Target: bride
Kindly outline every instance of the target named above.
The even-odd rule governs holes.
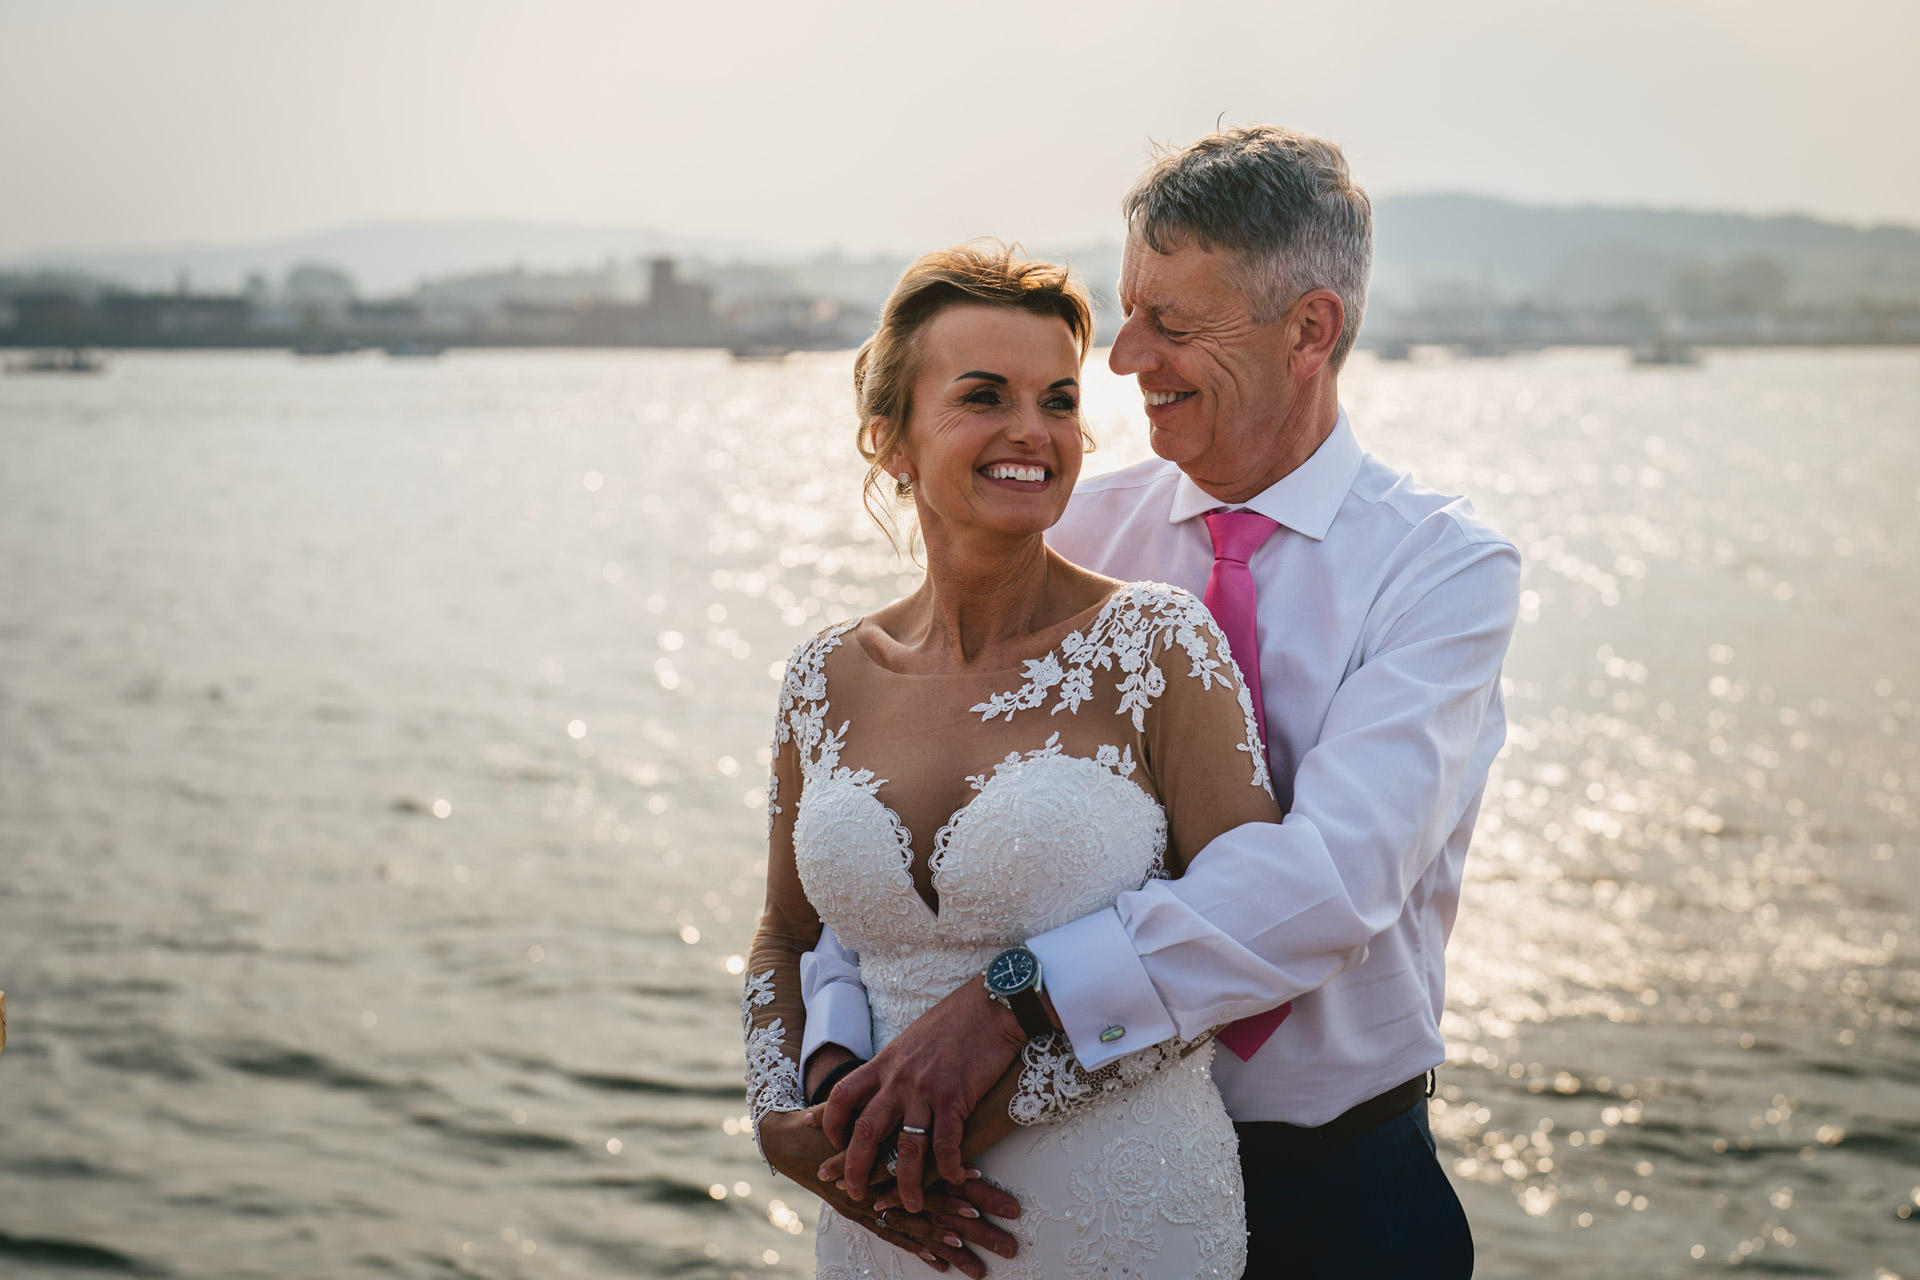
[[[952,1262],[977,1275],[979,1264],[952,1232],[995,1201],[946,1182],[865,1203],[832,1185],[836,1163],[809,1157],[798,1174],[794,1152],[830,1154],[802,1091],[801,958],[828,924],[858,955],[878,1048],[962,983],[981,983],[1018,1016],[1026,1049],[958,1135],[940,1133],[932,1116],[902,1128],[900,1138],[936,1150],[955,1137],[983,1183],[1015,1195],[1023,1211],[1002,1223],[1019,1249],[992,1269],[995,1277],[1238,1277],[1245,1261],[1244,1211],[1234,1132],[1210,1077],[1211,1042],[1167,1043],[1087,1073],[1053,1028],[1038,967],[1020,941],[1103,907],[1152,876],[1176,876],[1211,838],[1248,821],[1278,821],[1249,697],[1212,618],[1190,593],[1152,583],[1121,584],[1067,562],[1044,544],[1078,477],[1084,445],[1078,375],[1093,334],[1087,296],[1062,268],[969,245],[925,255],[902,276],[854,370],[869,493],[886,481],[912,501],[926,546],[927,577],[913,594],[802,643],[787,666],[774,733],[767,902],[750,956],[744,1008],[751,1112],[763,1153],[842,1211],[822,1214],[815,1261],[820,1278],[932,1275]],[[926,1203],[910,1233],[874,1206]]]

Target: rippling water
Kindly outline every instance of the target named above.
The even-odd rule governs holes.
[[[779,664],[799,637],[912,584],[858,507],[844,352],[760,367],[689,353],[492,353],[416,362],[251,355],[120,356],[105,378],[0,380],[0,975],[12,1021],[0,1069],[0,1274],[210,1277],[805,1275],[813,1207],[765,1172],[741,1132],[736,974],[758,904],[764,832],[760,778]],[[1915,506],[1920,506],[1920,353],[1717,353],[1702,370],[1629,370],[1616,352],[1565,352],[1485,362],[1378,364],[1356,356],[1344,397],[1366,446],[1475,501],[1526,553],[1524,616],[1508,666],[1511,744],[1495,771],[1456,937],[1437,1138],[1477,1228],[1483,1276],[1645,1277],[1730,1271],[1920,1278],[1920,980]],[[1095,369],[1088,400],[1105,468],[1145,456],[1131,388]]]

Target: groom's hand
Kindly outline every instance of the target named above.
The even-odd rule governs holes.
[[[856,1200],[863,1200],[886,1146],[897,1141],[897,1175],[903,1206],[914,1213],[921,1209],[929,1154],[941,1179],[958,1188],[966,1183],[961,1146],[966,1120],[976,1104],[1003,1075],[1027,1041],[1014,1014],[988,997],[981,982],[969,981],[945,998],[889,1043],[869,1063],[840,1080],[826,1104],[825,1132],[847,1152],[842,1182]],[[902,1123],[926,1130],[926,1137],[901,1131]]]
[[[983,1219],[981,1213],[1005,1213],[1005,1206],[989,1200],[976,1209],[969,1201],[980,1202],[981,1197],[942,1195],[936,1205],[945,1212],[929,1215],[891,1208],[884,1215],[886,1226],[880,1224],[882,1206],[857,1204],[832,1180],[818,1177],[821,1166],[839,1155],[817,1124],[809,1123],[812,1112],[771,1112],[762,1117],[759,1134],[763,1152],[775,1169],[822,1199],[828,1208],[896,1247],[912,1252],[938,1272],[954,1266],[973,1280],[984,1280],[987,1268],[979,1256],[966,1246],[966,1242],[1011,1257],[1017,1244],[1011,1235]]]

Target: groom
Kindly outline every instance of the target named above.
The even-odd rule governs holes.
[[[1519,555],[1460,500],[1433,493],[1362,451],[1337,397],[1337,375],[1360,327],[1371,258],[1371,205],[1334,144],[1282,128],[1259,126],[1215,134],[1157,160],[1130,191],[1119,299],[1126,318],[1109,359],[1115,373],[1136,375],[1158,459],[1082,483],[1049,541],[1068,558],[1112,576],[1204,588],[1258,702],[1283,823],[1238,827],[1206,846],[1179,880],[1154,880],[1108,909],[1027,941],[1039,969],[1038,1002],[1087,1066],[1227,1023],[1213,1069],[1238,1133],[1248,1198],[1249,1276],[1469,1276],[1473,1246],[1463,1212],[1436,1157],[1426,1118],[1429,1073],[1443,1062],[1444,946],[1455,918],[1469,838],[1505,727],[1498,675],[1517,612]],[[1006,1251],[987,1221],[914,1212],[925,1161],[960,1185],[959,1124],[1026,1042],[1021,1018],[975,982],[949,996],[862,1067],[845,1067],[867,1043],[866,1010],[849,957],[829,934],[809,959],[808,1087],[833,1079],[825,1130],[847,1146],[846,1181],[857,1188],[896,1143],[904,1206],[883,1224],[976,1274],[979,1261],[952,1241]],[[840,1208],[868,1221],[869,1205]]]

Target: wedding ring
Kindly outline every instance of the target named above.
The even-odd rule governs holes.
[[[876,1221],[879,1226],[883,1229],[891,1229],[888,1223],[887,1218],[890,1210],[883,1210],[878,1215]]]
[[[888,1152],[884,1164],[885,1171],[891,1177],[897,1177],[898,1171],[898,1151],[896,1146]]]
[[[921,1137],[927,1136],[929,1130],[925,1128],[903,1123],[900,1127],[900,1133]]]

